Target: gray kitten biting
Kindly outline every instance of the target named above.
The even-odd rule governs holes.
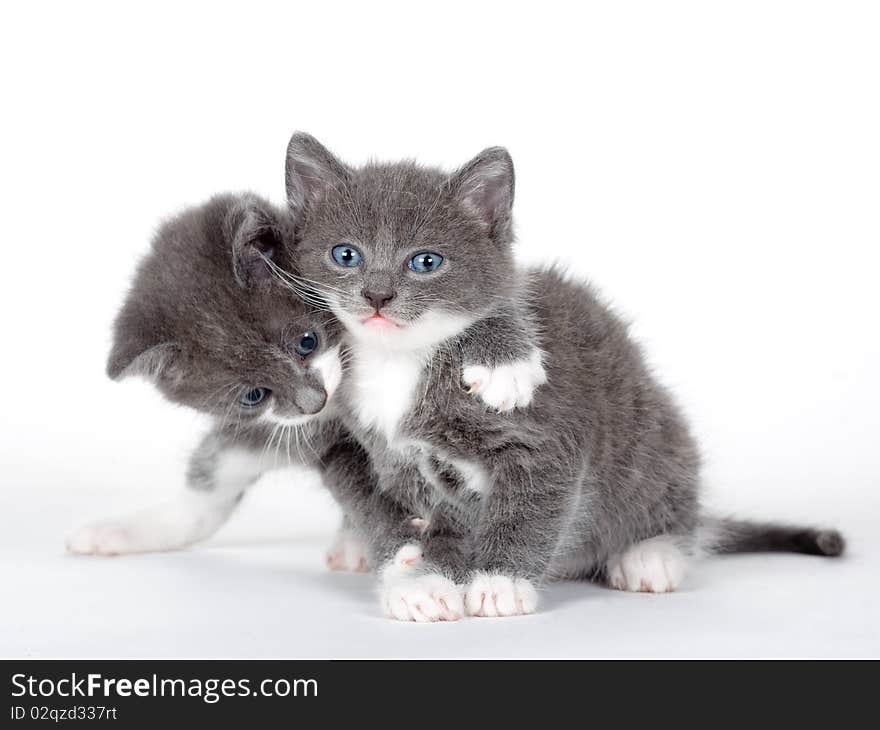
[[[389,521],[380,530],[413,535],[412,516],[375,494],[375,478],[366,454],[334,417],[333,396],[343,376],[339,326],[320,303],[321,288],[296,276],[292,252],[293,229],[288,214],[254,195],[220,195],[165,222],[154,239],[150,251],[139,266],[127,298],[117,317],[107,371],[113,380],[135,375],[145,376],[170,400],[213,416],[214,426],[191,455],[186,490],[174,501],[122,519],[98,522],[77,531],[68,539],[68,549],[79,554],[113,554],[176,549],[210,536],[227,520],[247,487],[266,471],[294,461],[318,468],[328,489],[344,504],[359,513],[379,512]],[[332,569],[366,570],[369,561],[356,524],[347,517],[327,560]],[[511,367],[502,337],[473,343],[471,362],[487,363],[490,380],[497,369]],[[532,395],[521,378],[497,390],[497,397],[511,408]]]
[[[844,542],[837,531],[713,520],[700,513],[699,451],[669,392],[653,377],[622,322],[587,288],[552,270],[520,272],[511,255],[514,176],[511,157],[501,148],[489,148],[451,175],[410,163],[346,166],[309,135],[298,133],[290,141],[287,166],[288,198],[296,222],[297,271],[319,285],[327,305],[346,330],[350,361],[338,394],[340,418],[371,458],[384,500],[365,516],[356,507],[346,511],[362,525],[373,525],[368,536],[380,576],[381,602],[387,614],[401,620],[431,621],[460,615],[505,616],[534,612],[541,583],[553,577],[590,577],[627,591],[674,591],[684,576],[686,558],[700,551],[782,550],[839,556]],[[501,335],[518,343],[517,368],[535,368],[534,382],[546,380],[524,409],[496,414],[468,396],[458,377],[463,367],[470,389],[492,388],[462,350]],[[376,527],[390,522],[380,511],[388,505],[424,518],[418,540]],[[398,569],[401,556],[421,554],[421,567],[403,572]]]
[[[108,520],[81,529],[68,539],[68,548],[75,553],[112,554],[175,549],[210,536],[226,521],[250,483],[278,463],[278,456],[298,447],[302,461],[318,464],[333,441],[325,404],[338,385],[341,375],[337,325],[331,317],[293,296],[273,275],[272,266],[288,267],[286,239],[292,235],[288,215],[254,195],[220,195],[163,223],[136,272],[131,289],[115,321],[113,345],[106,370],[113,380],[137,374],[146,377],[170,400],[212,415],[215,425],[191,455],[185,492],[175,501],[119,520]],[[328,463],[329,472],[350,470],[343,455],[336,456],[340,464]],[[352,444],[350,461],[365,463],[362,453]],[[355,554],[351,557],[356,566],[363,555]]]

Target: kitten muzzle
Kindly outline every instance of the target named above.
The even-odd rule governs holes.
[[[368,328],[379,331],[389,331],[402,328],[402,326],[385,317],[378,312],[363,320],[362,323]]]

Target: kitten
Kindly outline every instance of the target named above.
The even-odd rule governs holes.
[[[185,492],[174,502],[119,520],[104,521],[79,530],[68,539],[68,548],[74,553],[113,554],[175,549],[210,536],[224,523],[238,503],[245,489],[296,443],[330,443],[332,439],[316,439],[325,426],[307,423],[314,417],[325,415],[325,405],[342,377],[337,328],[333,319],[291,295],[273,276],[271,266],[286,267],[284,239],[290,235],[288,215],[253,195],[220,195],[167,221],[156,234],[150,251],[139,266],[125,302],[116,319],[107,372],[115,380],[138,374],[149,378],[166,398],[213,416],[214,426],[191,455]],[[316,461],[324,455],[319,445],[314,455],[306,447],[302,461]]]
[[[107,371],[114,380],[137,374],[149,378],[168,399],[211,415],[215,424],[191,456],[185,493],[171,503],[123,519],[100,522],[77,531],[67,542],[71,552],[102,555],[176,549],[210,536],[227,520],[247,487],[267,470],[295,461],[319,468],[328,487],[348,505],[357,505],[357,496],[372,494],[375,480],[366,455],[333,417],[333,395],[343,377],[338,325],[319,304],[320,289],[295,276],[290,244],[293,234],[288,214],[253,195],[221,195],[166,222],[157,233],[150,252],[139,266],[131,289],[115,323],[114,340]],[[369,558],[355,524],[345,518],[337,540],[328,553],[328,564],[332,569],[367,570]],[[517,365],[505,359],[503,339],[475,344],[471,351],[489,356],[489,381],[504,381],[492,375]],[[494,391],[504,408],[527,401],[532,392],[520,378]],[[388,509],[394,523],[387,528],[411,533],[410,516]]]
[[[511,255],[514,178],[512,162],[505,149],[489,148],[451,175],[410,163],[347,167],[309,135],[298,133],[289,142],[287,167],[288,199],[297,224],[297,271],[320,286],[330,309],[347,332],[351,364],[339,391],[340,418],[369,453],[385,500],[425,519],[417,542],[397,533],[370,532],[371,547],[380,573],[380,599],[387,614],[401,620],[431,621],[460,615],[507,616],[535,611],[541,582],[553,577],[589,577],[625,590],[659,592],[675,590],[684,576],[685,558],[708,544],[697,536],[710,531],[717,551],[778,549],[838,556],[844,544],[838,532],[709,520],[701,516],[699,501],[699,454],[684,419],[668,393],[652,376],[622,322],[587,288],[552,270],[519,272]],[[522,322],[517,357],[546,369],[547,383],[537,390],[528,408],[497,415],[468,397],[457,381],[465,346],[501,334],[496,317]],[[401,574],[394,559],[421,551],[421,569]],[[353,508],[347,512],[361,525],[383,524],[378,512],[361,515]]]

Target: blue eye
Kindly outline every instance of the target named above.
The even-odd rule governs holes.
[[[242,395],[239,402],[241,406],[250,408],[258,405],[268,398],[271,393],[271,390],[262,387],[258,387],[248,391]]]
[[[360,265],[363,261],[363,256],[356,248],[346,245],[337,245],[332,249],[331,254],[335,262],[341,266],[346,267],[355,267]]]
[[[314,331],[307,331],[301,335],[301,336],[295,347],[296,351],[299,355],[304,357],[312,353],[318,346],[319,341],[318,336]]]
[[[409,263],[409,268],[418,273],[428,273],[436,270],[441,264],[443,260],[443,256],[437,253],[431,252],[423,252],[413,256]]]

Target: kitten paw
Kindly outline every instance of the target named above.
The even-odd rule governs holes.
[[[429,573],[416,576],[391,575],[380,584],[380,601],[385,615],[396,620],[422,622],[457,621],[465,614],[460,587],[441,574]]]
[[[472,579],[465,592],[465,607],[469,615],[484,617],[502,617],[535,613],[538,601],[538,593],[531,581],[523,578],[515,578],[504,575],[480,573]]]
[[[173,502],[149,508],[120,518],[104,520],[92,523],[71,534],[66,541],[67,548],[71,553],[104,556],[163,551],[180,549],[213,535],[226,520],[238,502],[237,498],[207,492],[203,493],[189,492]]]
[[[665,536],[659,536],[632,545],[624,553],[609,560],[606,567],[609,585],[615,589],[636,592],[664,593],[673,591],[680,585],[685,574],[685,556],[673,540]]]
[[[469,392],[480,396],[485,403],[498,411],[504,412],[526,407],[531,403],[535,389],[548,381],[542,362],[542,352],[535,348],[528,359],[500,365],[492,368],[481,365],[470,365],[463,368],[462,379]]]
[[[356,535],[346,531],[340,531],[334,543],[327,552],[326,563],[329,569],[335,571],[361,572],[365,573],[371,570],[368,559],[366,546]]]
[[[391,573],[397,574],[409,572],[421,563],[423,552],[420,544],[415,543],[408,543],[399,548],[391,560],[383,566],[382,573],[384,577]]]
[[[139,545],[135,543],[134,537],[124,524],[113,522],[105,522],[92,524],[79,529],[66,538],[65,545],[68,552],[80,555],[115,556],[139,551]]]

